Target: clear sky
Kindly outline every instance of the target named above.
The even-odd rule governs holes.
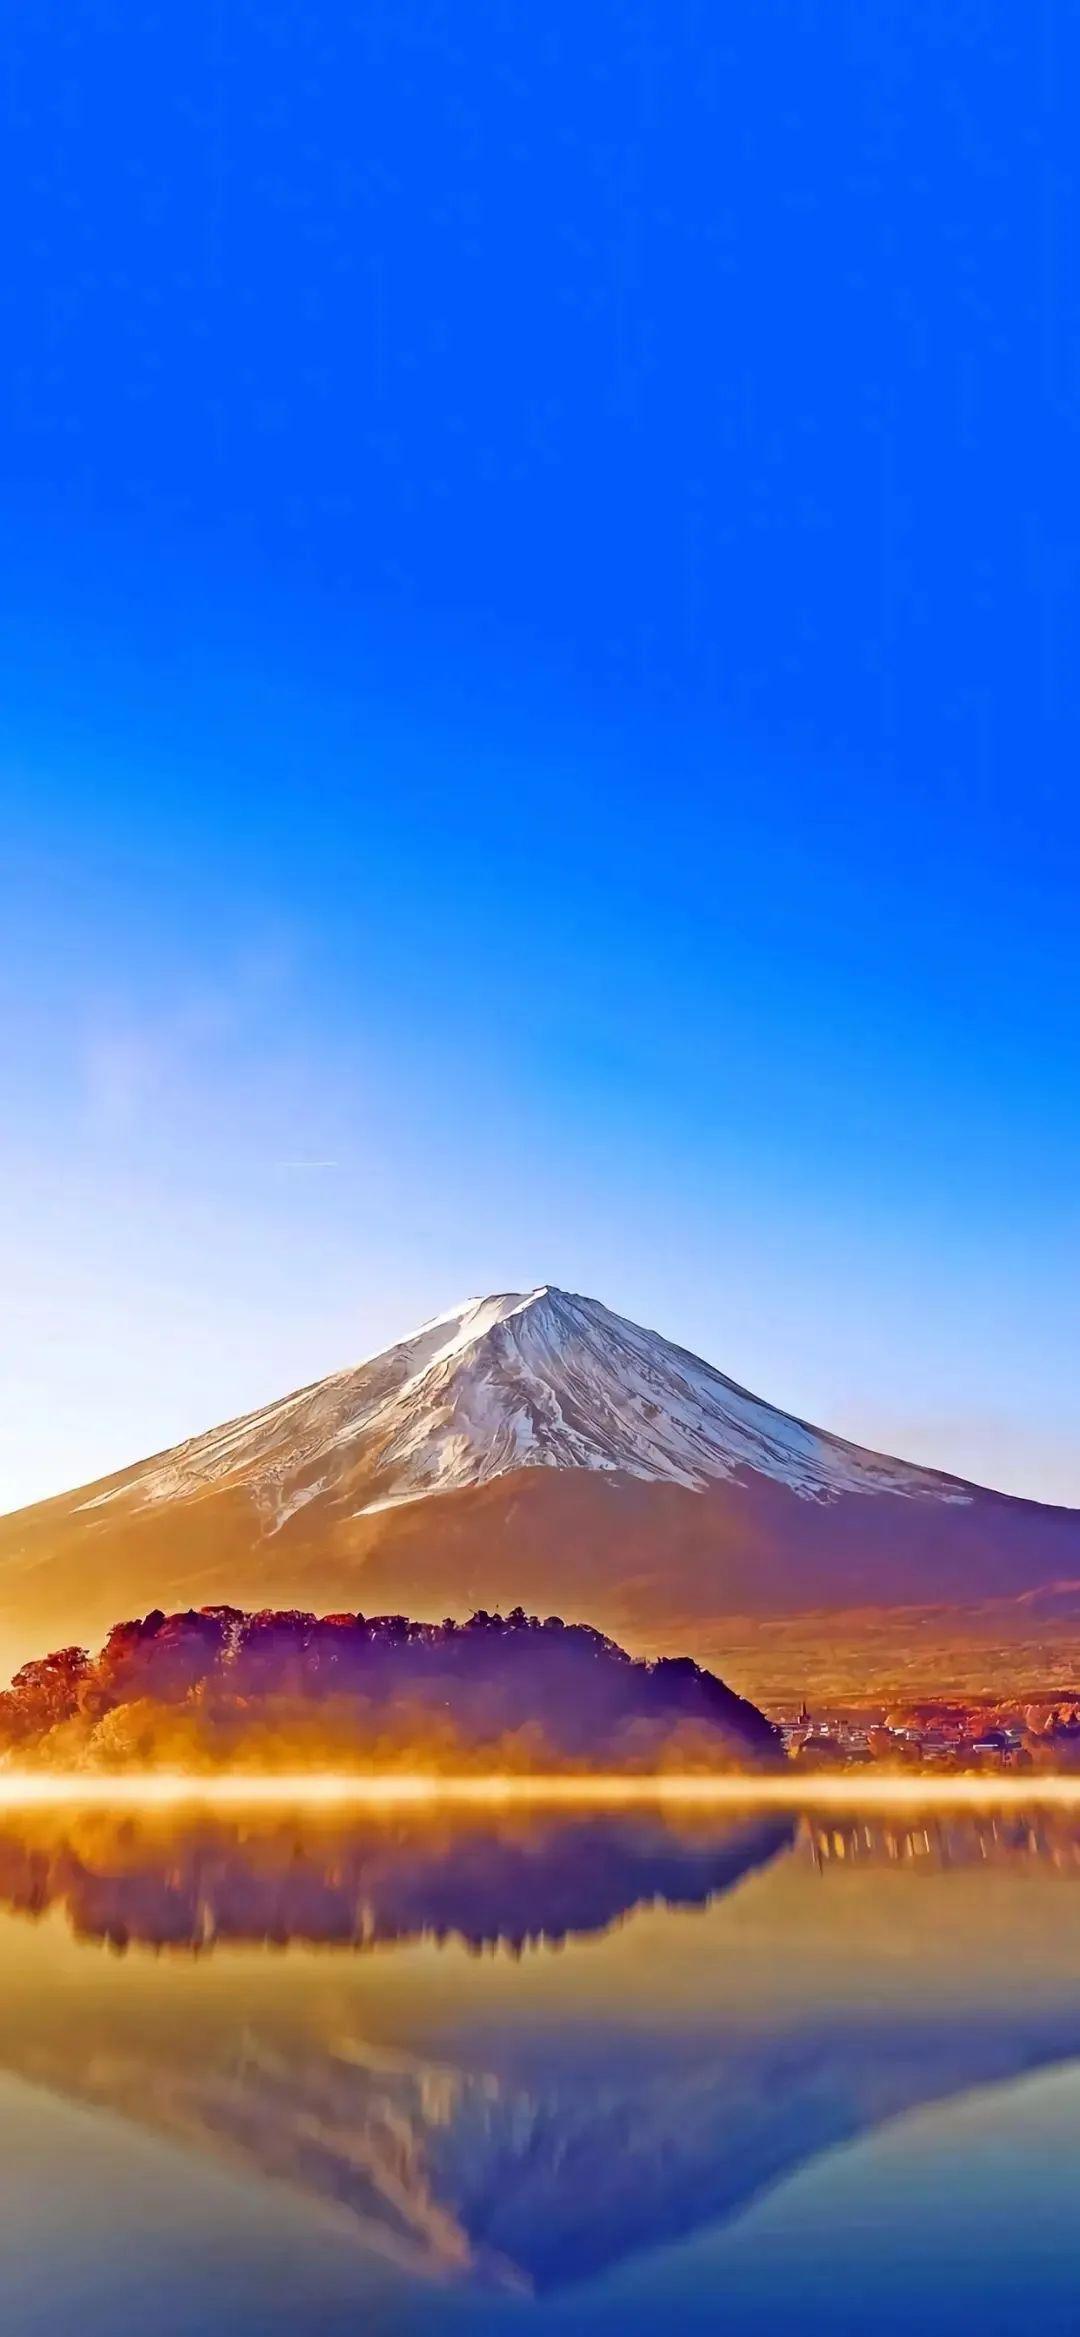
[[[75,0],[9,25],[0,120],[6,251],[1,412],[0,1504],[84,1480],[365,1353],[468,1291],[562,1282],[659,1327],[776,1401],[854,1436],[1024,1492],[1079,1502],[1080,1132],[1078,869],[1080,280],[1074,108],[1080,25],[1063,6],[617,0],[531,9],[462,0],[330,0],[312,11],[255,0],[191,0],[175,11]]]

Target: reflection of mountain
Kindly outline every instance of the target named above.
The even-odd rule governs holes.
[[[1020,2074],[1063,2057],[1056,2037],[937,2024],[890,2035],[869,2021],[855,2029],[713,2046],[659,2074],[624,2073],[616,2057],[528,2082],[491,2066],[477,2070],[337,2036],[318,2051],[246,2028],[218,2060],[151,2046],[135,2025],[125,2048],[102,2051],[91,2035],[75,2050],[61,2050],[50,2036],[15,2044],[11,2062],[25,2076],[287,2182],[345,2218],[365,2242],[434,2277],[479,2279],[534,2292],[556,2290],[738,2214],[755,2196],[822,2152],[871,2131],[900,2113]]]
[[[125,1964],[85,2010],[74,1983],[97,1962],[70,1947],[63,2018],[51,1992],[37,2020],[0,2011],[2,2059],[20,2074],[284,2181],[345,2219],[368,2242],[440,2278],[485,2279],[537,2291],[556,2289],[739,2213],[752,2197],[814,2156],[906,2110],[1058,2060],[1080,2044],[1080,2018],[1042,2000],[1037,1985],[990,2003],[978,1987],[980,1933],[962,1926],[954,1941],[965,1990],[951,1999],[919,1983],[919,1937],[948,1938],[953,1876],[931,1870],[922,1917],[898,1905],[894,1947],[911,1979],[882,1999],[883,1971],[844,1916],[852,1898],[843,1860],[826,1888],[807,1857],[759,1877],[739,1961],[730,1952],[739,1899],[689,1928],[669,1982],[662,1929],[649,1944],[649,1988],[627,2007],[612,1938],[587,1949],[593,1997],[579,2004],[569,1963],[558,1967],[557,2018],[540,2028],[541,2002],[510,1967],[500,1988],[487,1966],[453,1958],[457,2009],[431,2044],[432,1969],[393,1959],[404,1993],[392,2042],[379,2039],[377,1966],[337,1955],[306,1975],[298,1958],[281,1989],[261,1986],[248,1962],[222,1996],[212,1985],[230,1965]],[[598,1927],[650,1896],[701,1906],[781,1846],[777,1828],[674,1830],[658,1820],[589,1817],[540,1825],[371,1824],[360,1831],[202,1828],[187,1835],[90,1819],[5,1825],[0,1886],[9,1903],[33,1910],[57,1904],[94,1936],[155,1940],[406,1939],[420,1931],[512,1940]],[[826,1898],[835,1906],[835,1962],[826,1993],[804,1968],[807,1924],[819,1927]],[[334,1988],[341,1972],[368,1975],[360,1993]]]
[[[795,1827],[781,1815],[680,1831],[659,1816],[578,1814],[545,1821],[520,1817],[469,1824],[443,1816],[298,1825],[294,1820],[256,1828],[203,1818],[185,1824],[38,1813],[6,1817],[0,1829],[0,1903],[33,1916],[59,1904],[80,1936],[106,1938],[114,1947],[141,1944],[205,1951],[216,1942],[336,1944],[360,1948],[426,1936],[521,1948],[533,1942],[604,1930],[635,1907],[654,1901],[700,1908],[792,1843]]]

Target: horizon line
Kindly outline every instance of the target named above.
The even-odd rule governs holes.
[[[213,1806],[387,1807],[452,1805],[633,1807],[660,1804],[743,1809],[829,1810],[1020,1808],[1048,1806],[1080,1809],[1080,1774],[1048,1773],[1038,1777],[891,1773],[871,1779],[852,1773],[812,1778],[744,1773],[585,1773],[289,1772],[229,1771],[201,1774],[172,1771],[19,1771],[0,1772],[0,1809],[60,1806]]]

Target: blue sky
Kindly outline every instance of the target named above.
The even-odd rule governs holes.
[[[0,168],[21,226],[0,287],[9,360],[0,394],[0,788],[3,792],[0,1503],[60,1489],[345,1362],[472,1289],[568,1283],[680,1338],[774,1400],[854,1435],[1033,1494],[1079,1501],[1078,690],[1080,324],[1075,161],[1067,101],[1080,43],[1063,8],[763,5],[335,6],[305,15],[245,0],[195,0],[179,15],[70,0],[61,22],[26,16],[10,31]]]

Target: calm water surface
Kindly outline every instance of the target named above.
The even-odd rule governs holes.
[[[8,2337],[78,2329],[88,2337],[254,2337],[285,2330],[533,2337],[637,2330],[1028,2331],[1046,2314],[1062,2329],[1080,2328],[1080,1821],[1068,1815],[886,1822],[648,1814],[210,1821],[44,1812],[0,1819],[0,2326]]]

